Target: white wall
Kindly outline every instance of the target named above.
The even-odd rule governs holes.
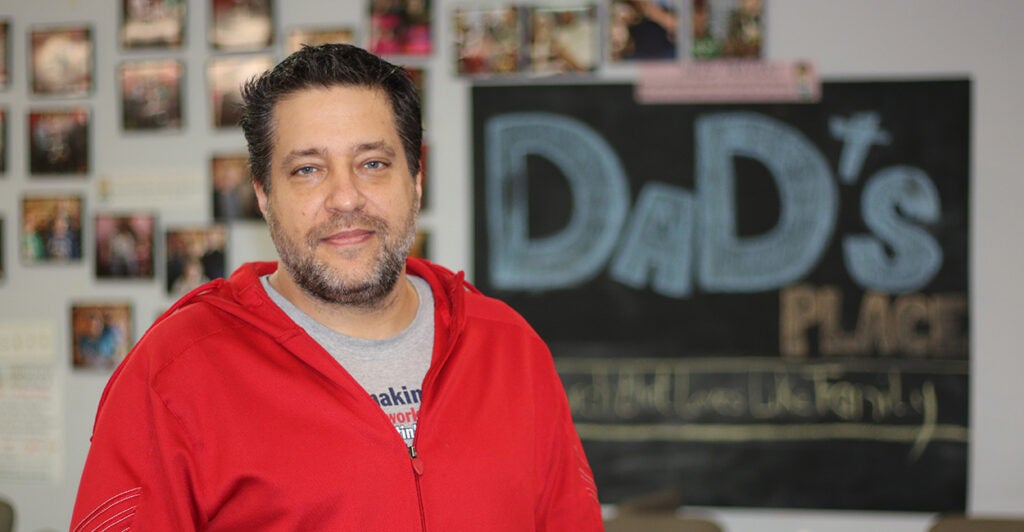
[[[81,266],[24,268],[18,259],[17,234],[22,192],[73,191],[85,194],[87,210],[101,207],[94,182],[103,177],[156,172],[206,184],[208,159],[212,152],[245,149],[240,133],[214,132],[209,125],[204,68],[211,53],[205,41],[207,1],[191,0],[186,48],[171,52],[122,53],[116,44],[117,0],[5,0],[0,6],[0,16],[13,19],[13,79],[10,88],[0,92],[0,105],[8,107],[8,173],[0,179],[0,212],[5,219],[4,250],[6,278],[0,286],[0,322],[24,318],[53,320],[58,348],[69,345],[69,300],[97,298],[126,298],[134,300],[137,330],[170,303],[160,283],[97,283],[92,279],[91,250]],[[767,0],[769,58],[810,58],[826,78],[891,78],[966,75],[973,79],[971,264],[972,374],[971,421],[973,433],[968,506],[972,513],[1024,515],[1024,460],[1018,443],[1024,436],[1024,359],[1019,352],[1019,302],[1024,300],[1024,283],[1019,278],[1024,262],[1016,228],[1024,219],[1019,203],[1024,194],[1023,106],[1017,93],[1024,82],[1024,33],[1017,27],[1024,18],[1024,2],[1017,0],[856,0]],[[29,97],[26,70],[27,27],[36,24],[81,22],[93,26],[97,52],[96,89],[88,98],[58,103],[85,103],[93,109],[93,169],[90,179],[28,179],[25,115],[29,107],[55,102]],[[468,84],[451,76],[449,44],[438,37],[439,48],[425,64],[430,70],[427,138],[431,151],[431,208],[422,223],[433,232],[433,257],[453,268],[469,269],[472,263]],[[92,419],[106,376],[71,371],[68,363],[59,364],[65,412],[63,480],[55,484],[0,481],[0,493],[15,500],[20,531],[67,528],[79,474],[86,455]],[[117,64],[126,58],[171,56],[186,62],[186,130],[183,134],[126,136],[120,131],[115,72]],[[931,515],[706,509],[732,531],[925,531]],[[364,2],[328,0],[278,0],[278,29],[337,22],[365,30]],[[253,258],[272,258],[272,249],[259,224],[233,228],[229,267]],[[208,221],[210,208],[203,194],[192,209],[161,209],[159,221],[163,225]],[[445,36],[453,0],[435,0],[436,36]]]

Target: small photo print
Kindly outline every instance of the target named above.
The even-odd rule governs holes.
[[[429,259],[431,257],[429,248],[430,234],[427,230],[419,229],[416,234],[412,245],[410,249],[409,256],[416,258]]]
[[[166,283],[167,293],[174,297],[180,297],[208,281],[226,276],[226,253],[227,231],[224,225],[211,225],[213,226],[172,228],[166,231],[167,282]]]
[[[28,119],[30,160],[29,161],[29,172],[34,175],[51,174],[62,174],[83,175],[89,172],[89,110],[83,106],[74,108],[30,111]]]
[[[607,38],[609,59],[613,62],[671,60],[677,58],[677,39],[679,20],[678,0],[612,0],[609,9]]]
[[[416,90],[420,97],[421,113],[421,124],[424,129],[427,129],[426,116],[426,111],[428,107],[426,88],[426,81],[427,73],[424,67],[405,66],[404,69],[408,74]]]
[[[430,0],[371,0],[370,5],[370,52],[380,55],[428,56],[431,52],[432,47],[431,34]]]
[[[289,55],[301,49],[303,45],[317,46],[323,44],[355,44],[356,41],[355,32],[352,28],[343,27],[327,28],[310,28],[305,27],[293,29],[289,32],[286,43],[285,52]]]
[[[9,85],[10,79],[10,54],[11,24],[9,19],[4,18],[0,18],[0,90],[6,89]]]
[[[598,24],[596,5],[571,8],[561,8],[535,7],[530,10],[529,23],[529,43],[528,70],[535,74],[553,74],[573,72],[587,72],[595,70],[599,61],[598,35],[600,30]]]
[[[516,6],[493,8],[477,8],[473,7],[459,8],[453,11],[453,29],[456,69],[457,74],[469,76],[516,73],[520,71],[522,33],[521,8]]]
[[[210,44],[215,49],[223,51],[254,51],[268,48],[274,41],[274,25],[271,0],[212,0],[212,20],[209,33]]]
[[[100,279],[152,279],[154,275],[154,240],[156,221],[155,215],[151,213],[133,213],[129,214],[96,214],[95,219],[95,236],[96,250],[95,259],[96,277]]]
[[[68,263],[82,261],[82,197],[77,195],[63,195],[61,196],[24,196],[22,202],[22,222],[20,246],[22,262],[28,265],[47,263]]]
[[[125,302],[111,303],[91,303],[79,302],[72,304],[71,310],[72,364],[75,369],[108,371],[114,369],[124,358],[130,349],[133,340],[131,328],[132,314],[131,304]]]
[[[690,11],[692,31],[689,46],[691,59],[703,60],[737,58],[746,59],[760,59],[762,55],[762,45],[764,32],[763,19],[763,0],[689,0],[692,2]]]
[[[244,152],[235,154],[217,154],[211,157],[211,166],[213,209],[213,219],[219,222],[225,222],[233,220],[262,220],[248,165],[248,156]]]
[[[66,27],[33,28],[30,32],[30,65],[32,94],[37,95],[68,97],[83,97],[88,95],[92,88],[93,78],[93,42],[90,28],[86,26],[70,26]]]
[[[127,61],[121,64],[119,71],[119,78],[122,96],[122,126],[125,131],[160,130],[180,130],[182,126],[182,81],[184,66],[179,60],[168,59],[166,60],[149,60]]]
[[[122,0],[121,46],[125,49],[158,48],[179,48],[183,45],[186,11],[185,0]]]
[[[213,125],[218,128],[238,128],[242,103],[240,85],[251,78],[259,75],[273,67],[274,61],[272,56],[260,54],[253,56],[241,56],[223,57],[212,59],[208,64],[207,80],[209,88]]]

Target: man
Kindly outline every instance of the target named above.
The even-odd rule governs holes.
[[[304,48],[243,87],[245,107],[242,123],[248,144],[255,190],[279,255],[279,263],[251,263],[186,295],[153,325],[113,376],[102,398],[73,517],[73,530],[133,529],[144,530],[326,530],[394,531],[599,530],[602,526],[592,474],[570,419],[567,401],[547,347],[521,317],[504,304],[481,295],[459,275],[423,260],[405,258],[414,237],[422,183],[420,103],[405,71],[347,44]]]

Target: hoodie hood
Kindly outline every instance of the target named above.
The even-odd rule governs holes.
[[[295,323],[272,301],[260,282],[260,278],[277,271],[278,262],[248,262],[239,267],[228,279],[216,279],[195,289],[181,298],[156,321],[155,325],[175,314],[197,304],[209,305],[251,325],[286,346],[293,345],[298,339],[310,340],[307,334]],[[478,290],[465,280],[464,272],[455,273],[430,261],[417,258],[408,258],[406,265],[407,273],[425,279],[431,287],[435,305],[435,344],[433,365],[438,365],[445,355],[444,346],[454,345],[466,320],[465,299],[467,293],[479,294]],[[301,351],[308,350],[308,346],[293,346]]]

